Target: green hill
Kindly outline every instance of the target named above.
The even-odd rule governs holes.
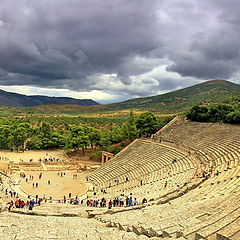
[[[160,111],[166,113],[171,113],[180,112],[190,108],[192,106],[197,104],[201,104],[218,103],[226,101],[231,97],[236,96],[240,96],[240,85],[228,81],[222,80],[212,80],[199,84],[182,89],[164,94],[150,97],[133,99],[126,101],[118,103],[108,105],[104,105],[100,106],[106,110],[112,110],[131,109],[129,108],[144,110]]]

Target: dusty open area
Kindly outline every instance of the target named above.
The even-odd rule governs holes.
[[[28,195],[42,197],[44,196],[49,199],[50,197],[54,200],[63,200],[64,195],[68,199],[80,196],[87,192],[88,188],[86,184],[86,177],[89,173],[90,170],[82,170],[78,168],[84,167],[87,161],[72,159],[66,155],[63,150],[53,150],[51,151],[26,151],[22,152],[0,151],[0,162],[2,169],[9,170],[8,166],[10,162],[14,162],[14,166],[19,166],[18,170],[13,170],[11,176],[18,185],[19,183],[19,188]],[[88,167],[97,164],[90,161],[87,165]],[[24,173],[27,176],[23,178],[19,175]],[[42,177],[39,177],[40,173]],[[75,160],[74,162],[70,160]]]
[[[42,172],[42,176],[40,180],[39,178],[40,172],[33,172],[25,172],[26,178],[21,180],[21,184],[22,190],[29,194],[34,196],[37,195],[42,198],[45,193],[45,197],[49,199],[51,197],[54,199],[63,199],[64,194],[69,199],[69,192],[71,195],[71,197],[75,197],[76,195],[80,195],[87,191],[87,187],[85,183],[84,184],[86,174],[82,173],[77,173],[76,171],[56,172],[54,171]],[[33,180],[30,180],[30,174],[33,178]],[[16,173],[15,176],[20,174]]]
[[[32,160],[33,161],[38,161],[39,159],[50,158],[58,158],[66,160],[70,160],[70,159],[65,153],[63,150],[52,150],[48,151],[38,150],[32,151],[34,150],[30,150],[22,152],[0,151],[0,154],[1,160],[6,161],[11,161],[18,162],[23,160],[24,161],[29,162],[31,158]]]

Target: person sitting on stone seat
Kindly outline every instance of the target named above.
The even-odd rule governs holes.
[[[124,203],[123,194],[120,194],[119,198],[118,199],[120,208],[121,207],[123,207]]]
[[[8,204],[8,211],[12,211],[10,210],[14,207],[14,203],[12,199]]]
[[[175,160],[174,158],[172,161],[173,164],[177,162],[176,158]]]
[[[133,204],[135,207],[138,203],[136,198],[134,198],[133,203]]]
[[[132,206],[133,205],[133,201],[131,196],[129,199],[128,197],[128,206]]]
[[[112,200],[110,198],[110,201],[108,203],[108,209],[111,209],[112,207]]]

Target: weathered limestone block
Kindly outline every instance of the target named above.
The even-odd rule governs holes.
[[[141,233],[138,229],[138,228],[133,225],[132,226],[132,230],[135,234],[139,236],[140,234],[141,236]]]
[[[218,233],[216,235],[216,240],[231,240],[229,238],[222,235]]]

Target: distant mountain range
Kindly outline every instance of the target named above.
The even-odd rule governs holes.
[[[28,96],[21,94],[13,93],[2,90],[0,90],[0,105],[6,106],[23,107],[28,107],[41,105],[50,104],[67,104],[72,105],[89,106],[98,105],[100,104],[91,99],[77,99],[66,97],[52,97],[37,95],[32,96]]]
[[[142,98],[137,98],[117,103],[99,105],[97,102],[89,99],[80,100],[69,98],[38,96],[29,96],[1,91],[0,92],[0,105],[11,106],[31,106],[28,108],[20,110],[26,112],[49,114],[57,114],[59,113],[68,114],[89,113],[107,111],[114,111],[132,109],[143,111],[156,111],[162,113],[179,113],[188,110],[192,105],[203,104],[207,105],[209,104],[226,102],[230,98],[236,96],[240,96],[240,85],[224,80],[211,80],[213,81],[208,81],[192,86],[160,95]],[[17,109],[12,111],[18,111]]]

